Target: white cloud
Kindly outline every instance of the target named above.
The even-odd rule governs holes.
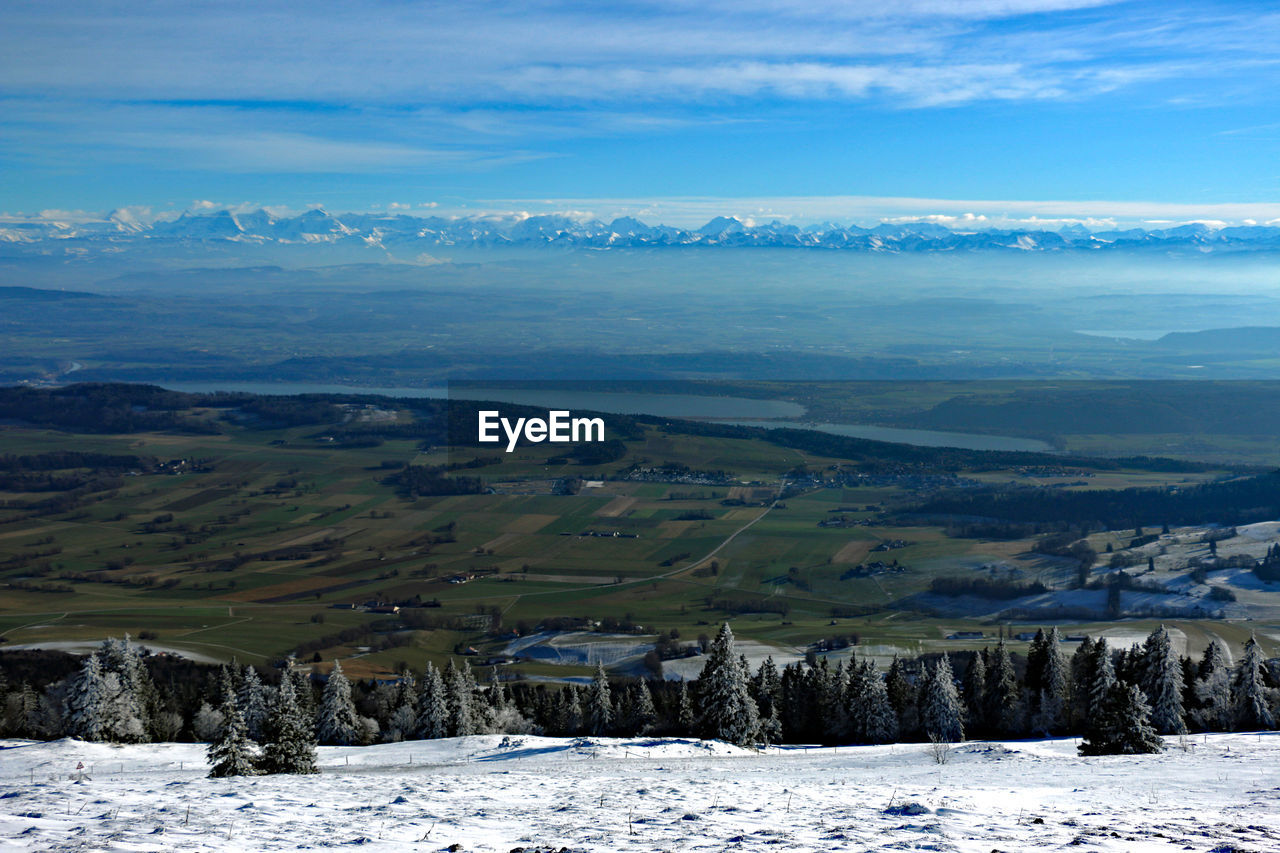
[[[1192,223],[1235,224],[1247,219],[1280,225],[1280,203],[1197,204],[1137,201],[989,200],[856,196],[792,196],[743,198],[721,197],[506,199],[489,200],[489,210],[518,209],[535,214],[591,209],[603,220],[630,214],[652,224],[659,222],[682,227],[700,226],[715,216],[750,216],[762,222],[776,219],[804,224],[828,221],[868,225],[880,222],[927,221],[958,228],[1027,227],[1054,229],[1077,222],[1092,230],[1126,227],[1162,227]]]

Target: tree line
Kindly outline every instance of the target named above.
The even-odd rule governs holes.
[[[15,687],[5,675],[0,735],[129,743],[185,739],[208,742],[214,775],[314,771],[316,744],[348,745],[493,733],[635,736],[644,734],[714,738],[748,747],[779,743],[878,744],[906,741],[948,743],[977,738],[1082,735],[1081,752],[1091,754],[1159,751],[1162,735],[1276,728],[1277,685],[1255,638],[1233,664],[1221,643],[1211,643],[1198,661],[1176,655],[1163,625],[1130,649],[1112,649],[1105,640],[1086,638],[1071,657],[1063,653],[1057,628],[1038,632],[1024,660],[1003,645],[955,655],[933,654],[914,659],[896,658],[883,674],[868,657],[832,663],[823,657],[778,668],[770,657],[752,672],[726,623],[708,646],[700,676],[691,682],[609,678],[600,664],[589,684],[553,686],[495,680],[479,683],[465,658],[382,682],[348,680],[337,661],[326,678],[294,665],[263,672],[252,666],[203,667],[201,678],[169,672],[157,680],[152,662],[127,640],[109,640],[73,667],[51,668],[56,679],[36,689],[39,670],[32,666],[12,673],[24,677]]]

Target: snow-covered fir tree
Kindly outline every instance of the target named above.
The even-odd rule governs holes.
[[[631,728],[635,735],[643,735],[649,733],[657,721],[657,713],[647,681],[642,679],[630,690],[631,708],[630,716]]]
[[[314,731],[309,719],[298,705],[293,681],[287,677],[282,679],[264,725],[265,743],[258,764],[263,773],[310,774],[318,772],[316,765],[316,744]]]
[[[447,716],[447,729],[449,736],[465,736],[477,733],[473,703],[474,699],[469,664],[464,661],[461,667],[455,665],[451,658],[446,666],[444,675]]]
[[[238,776],[251,776],[257,773],[254,745],[248,736],[246,725],[238,708],[234,694],[231,694],[223,704],[221,710],[224,722],[218,738],[207,747],[206,759],[211,768],[209,774],[211,778]]]
[[[944,653],[926,675],[921,696],[921,720],[925,733],[930,739],[945,743],[958,742],[964,740],[963,715],[948,656]]]
[[[1249,731],[1275,728],[1275,717],[1270,708],[1270,696],[1263,680],[1264,657],[1255,636],[1251,634],[1233,674],[1231,692],[1234,723],[1236,729]]]
[[[740,662],[734,646],[733,634],[727,623],[723,623],[708,652],[707,660],[698,680],[699,722],[704,736],[743,746],[753,745],[757,741],[759,733],[758,711],[747,687],[748,676]]]
[[[363,725],[356,712],[351,694],[351,686],[342,671],[339,661],[335,660],[334,665],[323,691],[317,717],[316,732],[320,743],[331,745],[353,745],[361,743],[363,739]]]
[[[1225,652],[1220,642],[1215,640],[1209,643],[1198,666],[1195,688],[1199,706],[1195,716],[1197,724],[1208,731],[1222,732],[1231,730],[1233,721],[1232,688],[1232,676]]]
[[[1054,626],[1047,635],[1039,634],[1044,637],[1037,659],[1040,669],[1038,678],[1034,681],[1038,686],[1035,700],[1032,704],[1035,709],[1031,729],[1047,735],[1059,732],[1065,728],[1069,701],[1070,683],[1068,665],[1061,652],[1061,640],[1058,628]],[[1030,656],[1027,667],[1031,666]]]
[[[265,727],[268,714],[268,703],[266,691],[254,666],[246,665],[243,670],[243,674],[237,694],[237,705],[241,712],[250,738],[262,744],[266,731]]]
[[[1136,685],[1116,682],[1096,708],[1078,750],[1083,755],[1134,754],[1157,753],[1163,751],[1163,741],[1150,723],[1150,709],[1140,688]]]
[[[446,737],[448,733],[448,711],[444,681],[439,671],[432,663],[428,662],[425,672],[421,680],[417,706],[418,710],[414,728],[415,736],[422,739],[434,739]]]
[[[416,683],[412,673],[404,668],[390,691],[390,706],[384,739],[390,742],[397,742],[414,737],[418,713],[417,708],[418,701],[415,687]]]
[[[677,706],[677,726],[679,731],[684,734],[689,734],[693,732],[697,723],[697,719],[686,681],[680,681]]]
[[[153,715],[159,710],[159,696],[141,655],[126,632],[123,639],[109,638],[103,642],[100,652],[104,673],[116,673],[119,688],[112,698],[114,720],[107,738],[116,742],[144,742],[149,740],[149,729]]]
[[[610,730],[613,720],[613,709],[608,679],[601,662],[597,662],[596,671],[590,684],[583,705],[584,727],[588,735],[604,735]]]
[[[1092,666],[1092,680],[1088,687],[1088,716],[1085,721],[1094,719],[1102,710],[1109,697],[1112,688],[1118,681],[1115,671],[1113,655],[1104,638],[1100,638],[1094,645],[1094,662]]]
[[[1141,675],[1139,684],[1151,709],[1151,722],[1156,731],[1162,734],[1182,734],[1186,732],[1183,701],[1184,682],[1181,663],[1172,646],[1165,626],[1161,625],[1149,635],[1144,644],[1139,665]]]
[[[67,735],[87,741],[99,741],[105,739],[107,704],[109,700],[108,689],[99,656],[96,652],[89,655],[83,660],[80,670],[69,680],[62,717],[64,730]]]
[[[896,740],[898,731],[897,717],[890,703],[885,683],[870,659],[852,665],[846,699],[847,712],[850,723],[850,737],[857,743],[888,743]]]

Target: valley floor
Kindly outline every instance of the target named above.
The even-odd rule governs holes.
[[[1075,739],[962,743],[939,765],[928,745],[826,748],[776,747],[759,754],[712,742],[675,739],[551,738],[495,735],[353,748],[320,748],[320,775],[206,779],[202,744],[160,744],[120,747],[66,740],[52,742],[0,741],[0,850],[254,850],[357,847],[367,850],[556,851],[843,850],[1026,851],[1064,848],[1115,851],[1280,851],[1280,732],[1170,738],[1168,751],[1158,756],[1079,758]]]

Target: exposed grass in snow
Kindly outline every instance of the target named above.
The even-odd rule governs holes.
[[[1280,733],[1199,736],[1186,751],[1172,738],[1168,752],[1157,756],[1079,758],[1074,739],[957,745],[945,764],[936,764],[927,744],[838,748],[774,748],[760,754],[714,742],[679,739],[548,738],[498,735],[353,748],[321,748],[319,776],[206,779],[202,745],[175,744],[117,747],[66,740],[49,743],[0,741],[0,850],[262,850],[358,846],[370,850],[462,850],[506,853],[516,848],[581,851],[858,850],[1016,851],[1077,846],[1090,851],[1280,850]],[[70,780],[78,761],[93,771],[88,781]]]

